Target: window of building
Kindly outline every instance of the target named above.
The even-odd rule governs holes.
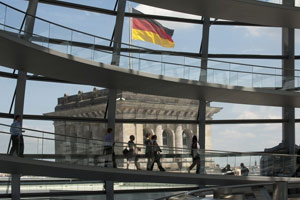
[[[186,148],[187,148],[187,136],[185,132],[183,132],[182,139],[183,143],[183,147]]]
[[[163,132],[163,146],[167,146],[168,144],[168,138],[167,140],[168,136],[166,132]]]
[[[143,137],[144,145],[146,145],[147,132],[144,130],[143,133]]]

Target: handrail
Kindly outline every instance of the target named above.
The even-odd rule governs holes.
[[[78,30],[53,22],[50,21],[30,14],[27,14],[27,15],[40,20],[63,28],[76,32],[93,37],[94,37],[108,41],[110,41],[114,42],[119,43],[113,39],[112,40],[104,37],[98,36],[82,31]],[[151,49],[143,47],[142,47],[135,45],[127,44],[129,43],[120,42],[120,44],[124,44],[125,45],[139,48],[147,50],[150,50],[156,52],[160,52],[157,50]],[[7,4],[2,2],[0,2],[0,4],[1,4],[19,12],[25,14],[27,13],[23,11]]]
[[[249,192],[253,190],[251,189],[254,187],[261,187],[265,189],[268,187],[269,188],[273,188],[274,184],[273,182],[268,182],[264,183],[246,184],[233,185],[208,187],[181,193],[175,195],[171,195],[166,197],[163,197],[156,200],[161,200],[174,199],[171,197],[175,197],[175,199],[177,199],[176,197],[178,196],[182,197],[183,195],[187,195],[195,197],[212,194],[216,191],[219,191],[224,192],[228,195],[231,195],[237,193],[233,190],[236,189],[242,189],[243,187],[243,190],[238,190],[237,194],[238,193],[239,194],[242,192],[246,192],[245,188],[250,188]]]
[[[27,15],[45,22],[70,30],[76,32],[93,37],[108,41],[115,42],[117,41],[113,40],[104,37],[98,36],[85,32],[81,31],[71,28],[61,25],[39,17],[28,14]],[[248,66],[254,67],[269,68],[281,70],[290,70],[292,69],[284,68],[278,68],[270,66],[258,65],[249,64],[233,62],[223,61],[211,59],[205,59],[209,61],[211,61],[209,60],[216,62],[225,63],[230,64],[228,63],[234,64]],[[161,52],[158,50],[156,50],[143,47],[122,42],[119,43],[122,44],[129,46],[139,48],[137,49],[142,49],[147,50],[151,52]],[[0,4],[1,4],[19,12],[25,14],[27,13],[23,11],[7,4],[2,2],[0,2]],[[300,71],[300,70],[295,69],[292,71]],[[186,56],[188,57],[193,58],[195,57],[190,56]],[[148,60],[150,61],[154,61],[155,63],[155,60]],[[199,67],[197,66],[190,66],[192,67]],[[184,65],[180,64],[178,64],[182,66]],[[215,70],[219,70],[221,69],[217,69]],[[171,63],[174,64],[175,66],[175,63]],[[185,66],[189,66],[190,65],[187,65]],[[160,62],[158,63],[163,63],[161,62]]]
[[[184,64],[169,62],[155,60],[137,57],[123,54],[120,54],[120,56],[130,58],[146,61],[157,63],[159,63],[169,65],[173,65],[183,67],[189,67],[198,69],[202,69],[202,67],[193,65]],[[266,76],[284,77],[283,76],[283,75],[267,73],[256,72],[252,72],[239,70],[221,69],[210,67],[206,68],[209,70],[238,73],[251,74]],[[280,70],[284,70],[284,69],[284,68],[279,68],[267,66],[257,65],[253,65],[242,63],[233,62],[225,61],[221,61],[213,59],[206,59],[209,61],[230,64],[240,65],[252,67],[256,67],[268,69]],[[16,28],[0,23],[0,25],[2,25],[11,29],[13,29],[17,30]],[[42,38],[51,39],[37,34],[31,34],[34,36],[39,36],[39,38]],[[105,53],[112,54],[112,52],[111,52],[98,49],[96,51],[104,52]],[[300,70],[296,69],[286,69],[285,70],[295,71],[300,71]],[[68,43],[72,43],[72,41],[65,40],[61,40]],[[295,75],[294,77],[296,78],[300,78],[300,76]],[[26,33],[27,32],[22,30],[22,32]]]
[[[199,150],[199,151],[204,153],[207,152],[211,154],[216,153],[224,153],[237,155],[238,154],[239,156],[248,155],[252,155],[256,156],[261,155],[276,156],[295,157],[300,157],[300,156],[297,155],[272,153],[262,152],[237,152],[233,151],[215,150]],[[27,131],[31,131],[40,133],[44,133],[52,135],[56,135],[61,136],[74,138],[79,139],[87,140],[91,140],[100,142],[104,142],[104,141],[99,139],[93,138],[89,138],[74,136],[70,136],[57,133],[47,132],[49,131],[43,131],[35,129],[25,128],[20,128],[23,130]],[[162,146],[160,147],[172,150],[180,150],[189,152],[191,150],[188,148],[182,148],[174,147]],[[46,138],[35,136],[23,135],[29,137],[43,139],[49,139],[47,138]],[[124,142],[115,142],[116,144],[121,145],[128,145],[128,143]],[[13,126],[1,123],[0,122],[0,126],[11,127]],[[0,131],[0,133],[9,134],[11,133],[4,131]],[[144,144],[135,143],[139,146],[144,146]],[[55,140],[57,139],[49,138],[50,140]],[[59,140],[62,141],[66,141],[64,140]]]

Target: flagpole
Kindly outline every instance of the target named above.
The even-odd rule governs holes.
[[[129,50],[131,49],[132,41],[132,19],[130,16],[129,21]],[[133,69],[132,54],[131,50],[129,53],[129,69]],[[132,13],[132,7],[130,2],[129,2],[128,6],[129,13]]]

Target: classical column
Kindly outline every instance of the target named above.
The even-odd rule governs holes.
[[[167,134],[167,144],[169,145],[167,145],[169,149],[169,153],[171,154],[175,153],[175,149],[172,148],[175,147],[175,134],[173,129],[169,128],[166,130]]]
[[[137,136],[136,131],[136,129],[135,124],[129,123],[131,124],[127,123],[124,123],[123,126],[123,141],[121,142],[128,142],[129,140],[130,135],[134,135],[135,137],[135,141],[133,142],[137,143],[138,134]]]
[[[198,129],[199,127],[195,125],[196,129],[196,131],[194,131],[191,129],[185,129],[185,133],[187,137],[187,148],[190,149],[192,144],[192,139],[195,134],[197,137],[198,132]]]
[[[75,130],[74,123],[72,122],[67,122],[66,125],[66,129],[65,136],[66,134],[65,141],[64,143],[63,141],[64,147],[64,148],[59,149],[59,151],[54,152],[57,154],[71,154],[72,152],[72,145],[71,147],[72,142],[73,142],[71,137],[67,137],[70,136],[75,136]],[[65,159],[70,162],[71,161],[71,157],[70,156],[66,156]]]
[[[82,139],[77,138],[80,137],[82,137],[83,131],[83,123],[76,123],[75,128],[76,136],[76,140],[75,138],[71,140],[73,140],[74,141],[72,145],[74,146],[74,151],[72,151],[72,154],[80,154],[82,153],[83,145],[80,143],[77,142],[82,142]]]
[[[143,129],[143,124],[135,124],[136,131],[135,129],[135,131],[137,135],[136,142],[136,143],[140,144],[144,144],[144,140],[147,138],[144,138]]]
[[[206,126],[206,131],[205,136],[206,138],[205,143],[205,147],[207,150],[211,150],[212,149],[211,134],[211,126],[209,125]]]
[[[162,136],[163,132],[162,125],[157,125],[156,129],[155,130],[155,134],[157,137],[157,142],[159,146],[162,146],[163,142],[162,140]]]
[[[177,150],[178,151],[175,153],[179,153],[182,151],[178,149],[182,149],[183,147],[183,132],[182,125],[178,125],[175,130],[175,146]]]
[[[83,129],[81,134],[80,136],[84,138],[91,138],[92,136],[92,135],[89,124],[85,123],[83,125]],[[89,142],[92,140],[86,139],[85,140],[80,140],[83,142],[84,141],[85,145],[84,143],[83,148],[84,148],[82,153],[84,152],[86,155],[90,153],[92,153],[93,149],[92,151],[92,145],[89,144],[93,142]]]
[[[67,126],[65,121],[62,121],[58,122],[54,122],[54,127],[55,131],[53,132],[60,134],[60,135],[55,135],[55,153],[58,154],[61,152],[65,152],[66,151],[65,146],[65,136],[60,136],[66,134],[66,128]],[[58,158],[57,160],[59,160]]]

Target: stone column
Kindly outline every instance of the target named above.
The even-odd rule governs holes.
[[[176,154],[177,153],[179,153],[182,151],[177,149],[178,148],[181,148],[179,149],[183,148],[183,132],[182,125],[178,125],[175,130],[175,146],[177,150]]]
[[[65,141],[65,136],[60,136],[66,134],[66,130],[67,126],[65,121],[54,122],[55,133],[62,134],[60,135],[55,135],[55,140],[56,138],[55,145],[55,154],[60,154],[62,152],[66,152]],[[56,159],[57,161],[60,159]]]
[[[162,146],[163,142],[162,140],[162,136],[163,132],[162,125],[157,125],[156,129],[155,130],[155,134],[157,137],[157,142],[159,146]]]
[[[83,151],[86,155],[90,153],[92,153],[93,149],[92,145],[89,144],[92,144],[91,140],[89,138],[93,137],[92,136],[91,130],[89,125],[88,123],[84,123],[83,128],[81,135],[81,137],[87,138],[89,139],[83,139],[80,141],[85,143],[82,145],[84,149],[82,149]]]
[[[211,134],[211,127],[210,125],[206,125],[206,131],[205,135],[206,139],[205,142],[205,148],[206,150],[210,150],[212,149]]]
[[[74,154],[81,154],[82,152],[82,148],[83,150],[82,146],[84,146],[80,143],[77,142],[82,142],[82,139],[79,139],[78,137],[82,137],[83,131],[83,124],[81,123],[76,123],[75,128],[76,136],[77,138],[75,139],[73,139],[74,143],[73,141],[74,148],[75,147],[73,152],[71,153]]]
[[[65,136],[65,141],[63,143],[64,147],[55,152],[57,154],[62,154],[62,153],[66,154],[70,154],[71,152],[71,141],[70,137],[66,137],[72,135],[74,132],[74,128],[72,124],[73,123],[67,122],[66,125],[65,130],[66,130],[65,134],[66,138]],[[67,158],[68,157],[64,158],[68,161],[70,161],[70,158],[69,157]]]
[[[143,124],[135,124],[137,138],[136,139],[136,143],[139,144],[144,144],[144,138],[145,140],[143,133]]]
[[[168,133],[167,137],[168,143],[169,153],[172,154],[175,152],[175,149],[172,148],[175,147],[175,134],[173,129],[169,128],[168,132],[166,133]]]
[[[135,124],[124,123],[123,126],[123,142],[127,143],[129,140],[130,135],[134,135],[136,139],[134,142],[137,143],[137,141],[136,141],[138,137],[136,133],[136,129]]]

